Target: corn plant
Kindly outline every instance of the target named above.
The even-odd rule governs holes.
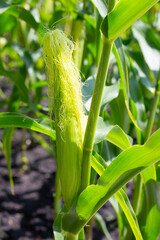
[[[61,29],[45,30],[43,38],[43,57],[46,68],[48,81],[49,115],[51,119],[35,119],[19,113],[0,113],[0,128],[15,127],[25,128],[48,135],[56,143],[57,159],[57,175],[60,182],[64,205],[53,223],[54,236],[56,240],[69,240],[84,239],[84,228],[100,208],[109,200],[119,215],[119,219],[122,218],[116,207],[115,198],[127,220],[127,225],[124,219],[120,219],[126,231],[120,228],[120,239],[158,239],[160,232],[159,223],[160,219],[158,195],[159,189],[159,167],[158,162],[160,158],[160,130],[155,131],[151,136],[154,121],[159,102],[160,66],[157,62],[156,74],[147,68],[152,79],[155,84],[153,96],[153,104],[149,109],[149,116],[148,121],[144,112],[129,95],[135,94],[134,98],[139,97],[140,90],[136,86],[136,93],[129,89],[132,83],[132,78],[137,77],[136,64],[139,60],[130,47],[128,55],[125,51],[119,36],[147,11],[158,2],[157,0],[135,1],[120,0],[98,1],[93,0],[97,13],[97,58],[95,63],[98,67],[93,91],[86,89],[93,81],[89,79],[81,85],[81,77],[78,69],[82,69],[83,50],[85,45],[83,36],[86,30],[85,17],[81,20],[69,18],[64,26],[65,34]],[[4,3],[2,7],[12,16],[17,15],[32,26],[38,33],[42,35],[44,28],[41,23],[37,23],[27,10]],[[108,71],[110,58],[112,51],[115,57],[121,79],[113,85],[105,87]],[[109,163],[105,161],[102,155],[103,140],[106,140],[119,148],[113,160]],[[133,208],[128,198],[124,186],[131,178],[135,178],[135,185],[133,201]],[[118,117],[113,121],[117,121],[120,126],[116,125],[107,127],[105,119],[109,118],[105,110],[106,103],[110,103],[111,115]],[[130,122],[135,129],[138,145],[131,146],[131,139],[125,132]],[[142,33],[139,26],[136,22],[133,27],[134,38],[138,40],[143,51],[142,38],[147,31],[142,34],[141,38],[138,34]],[[68,6],[64,1],[60,2],[71,12],[75,5],[73,0]],[[83,97],[87,97],[88,93],[92,94],[91,104],[87,105],[87,101],[83,101]],[[91,179],[91,169],[97,174],[98,178]],[[76,42],[75,46],[69,37],[72,33]],[[83,11],[87,9],[87,1],[83,1]],[[76,30],[77,25],[82,27],[79,36]],[[119,117],[115,112],[118,111],[119,105],[122,112]],[[1,67],[1,74],[5,75],[6,71]],[[100,61],[99,54],[102,45]],[[27,90],[23,86],[23,93]],[[122,116],[126,121],[121,121]],[[74,24],[71,30],[72,20]],[[76,52],[76,44],[79,48]],[[139,116],[143,111],[143,117]],[[141,60],[145,61],[140,54]],[[82,95],[86,91],[86,96]],[[108,95],[112,91],[112,96]]]

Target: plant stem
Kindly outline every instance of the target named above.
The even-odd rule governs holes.
[[[86,236],[87,240],[92,240],[92,235],[93,235],[92,231],[93,225],[95,218],[95,214],[90,220],[87,225],[88,225],[90,226],[86,226]]]
[[[100,63],[98,70],[97,76],[93,93],[91,105],[88,118],[85,134],[84,139],[83,152],[82,173],[82,181],[81,190],[85,189],[89,184],[90,182],[90,177],[91,159],[94,140],[95,133],[99,114],[100,110],[101,102],[107,74],[109,63],[110,54],[112,49],[113,41],[110,41],[105,38],[103,38],[103,46],[101,58]]]
[[[61,189],[60,180],[59,173],[57,170],[56,174],[55,183],[55,190],[54,205],[54,209],[55,217],[58,215],[61,209]]]
[[[160,82],[160,71],[159,71],[157,79],[157,84],[155,89],[155,93],[152,106],[149,117],[148,122],[145,133],[144,138],[144,142],[148,140],[147,139],[150,137],[152,130],[154,121],[157,107],[159,99],[159,96],[160,92],[159,94]]]
[[[78,240],[78,235],[70,234],[72,233],[67,233],[64,239],[65,240]]]
[[[86,10],[86,0],[83,0],[83,10]]]
[[[134,187],[136,190],[135,192],[134,190],[133,199],[133,208],[135,212],[136,216],[138,216],[139,212],[139,206],[141,198],[142,190],[142,180],[140,175],[138,175],[135,179]]]
[[[105,81],[106,81],[109,63],[109,60],[112,49],[113,43],[113,41],[106,39],[103,35],[103,45],[100,63],[99,66],[95,84],[93,93],[92,98],[91,106],[90,108],[86,129],[84,139],[83,150],[82,171],[82,177],[81,190],[85,189],[89,184],[90,182],[90,178],[91,160],[92,152],[94,141],[94,139],[97,123],[100,110],[101,102],[103,94],[103,90],[105,85]],[[114,7],[117,2],[117,0],[109,0],[108,5],[108,12],[110,12]]]

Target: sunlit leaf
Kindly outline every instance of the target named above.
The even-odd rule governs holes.
[[[108,10],[107,9],[107,5],[105,0],[91,0],[92,2],[95,6],[99,12],[102,17],[104,18],[107,14]]]
[[[132,178],[142,171],[146,168],[155,163],[160,159],[160,130],[157,130],[146,143],[142,146],[134,146],[129,148],[123,152],[117,157],[115,159],[107,168],[99,179],[97,185],[91,185],[86,188],[79,196],[76,208],[77,215],[74,216],[75,221],[74,222],[74,227],[75,231],[78,231],[78,228],[84,226],[96,211],[114,194],[125,184]],[[65,229],[71,227],[72,223],[68,223],[68,219],[66,214],[63,224]]]
[[[103,34],[108,38],[114,40],[130,26],[134,22],[139,18],[155,4],[159,1],[157,0],[151,0],[141,1],[137,0],[133,1],[123,0],[119,0],[114,9],[104,18],[101,29]]]
[[[4,13],[0,15],[0,35],[2,35],[7,32],[11,30],[15,27],[16,23],[16,19],[12,16]]]
[[[55,130],[53,130],[54,128],[54,122],[48,119],[40,119],[36,120],[21,114],[15,113],[0,113],[0,128],[5,128],[12,127],[16,128],[16,127],[29,129],[35,131],[45,134],[49,136],[54,140],[55,140]]]
[[[110,142],[122,149],[126,149],[131,146],[131,144],[128,137],[121,128],[117,125],[113,126],[114,125],[108,125],[104,122],[102,118],[99,117],[98,120],[94,142],[94,143],[98,143],[105,139]]]

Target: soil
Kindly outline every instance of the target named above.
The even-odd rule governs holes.
[[[0,240],[48,240],[53,239],[52,225],[54,218],[53,204],[54,202],[54,187],[56,167],[56,163],[52,157],[36,142],[33,144],[28,144],[26,152],[28,160],[28,168],[26,171],[22,171],[21,151],[21,143],[22,130],[17,129],[12,140],[12,173],[14,181],[14,195],[12,195],[9,182],[6,161],[1,150],[0,153]],[[113,240],[118,240],[118,232],[116,216],[112,208],[108,202],[100,211],[104,218]],[[106,239],[101,231],[97,229],[96,224],[94,224],[93,233],[93,240],[106,240]],[[30,143],[30,135],[26,130],[26,143]],[[2,137],[2,130],[0,135]]]

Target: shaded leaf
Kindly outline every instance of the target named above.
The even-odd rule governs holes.
[[[132,30],[134,36],[138,42],[144,57],[146,62],[151,70],[154,71],[159,71],[160,67],[160,40],[155,37],[154,38],[153,32],[147,25],[140,21],[136,21],[138,22],[134,23]],[[156,48],[159,47],[159,49]],[[151,37],[152,35],[152,39]]]
[[[7,2],[6,4],[6,1],[2,0],[0,2],[0,14],[7,10],[10,6]]]
[[[85,82],[83,86],[82,85],[82,89],[83,99],[84,105],[87,111],[89,111],[91,103],[93,91],[95,83],[95,78],[93,77],[89,77]],[[119,90],[119,81],[116,82],[116,83],[110,86],[105,86],[104,89],[103,95],[102,99],[101,108],[105,108],[103,107],[110,102],[118,96]]]
[[[110,234],[109,233],[104,220],[102,216],[98,213],[96,213],[95,218],[96,223],[99,229],[101,229],[101,230],[104,234],[106,236],[107,240],[112,240],[112,238]]]
[[[35,19],[31,13],[31,12],[19,6],[11,6],[11,7],[7,9],[6,13],[7,13],[15,17],[15,18],[19,18],[29,24],[30,26],[36,30],[38,30],[39,26],[39,24]]]
[[[19,93],[23,101],[27,103],[29,102],[28,90],[27,89],[24,82],[25,81],[23,77],[19,72],[15,71],[6,71],[3,67],[0,61],[0,75],[8,77],[13,83],[14,81],[14,83],[19,91]]]

